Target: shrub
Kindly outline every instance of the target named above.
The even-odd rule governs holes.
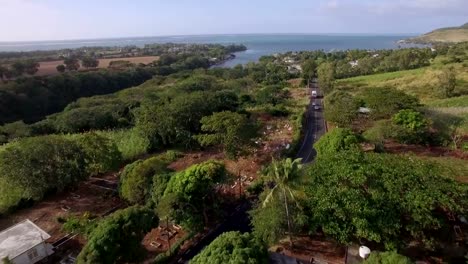
[[[370,116],[375,120],[379,119],[388,118],[395,114],[400,110],[407,109],[414,109],[419,106],[419,100],[415,97],[407,94],[394,88],[368,88],[363,91],[360,95],[361,99],[367,107],[371,109],[371,113]]]
[[[99,223],[95,229],[90,233],[88,242],[81,251],[77,259],[77,263],[81,264],[86,263],[108,263],[136,261],[141,259],[144,251],[141,246],[141,241],[146,233],[159,224],[159,220],[152,209],[140,207],[130,207],[122,210],[119,210],[108,216]]]
[[[268,263],[268,257],[267,248],[260,242],[254,238],[252,234],[246,233],[242,234],[238,232],[226,232],[217,238],[200,253],[190,262],[194,264],[201,263],[199,264],[212,263]]]
[[[335,124],[340,127],[349,127],[355,119],[357,117],[359,105],[358,101],[350,94],[346,92],[340,91],[334,91],[329,95],[325,97],[325,106],[324,115],[327,120]]]
[[[356,135],[349,129],[336,128],[331,131],[327,133],[318,140],[314,145],[315,148],[319,157],[333,155],[340,151],[357,148],[359,147],[358,144],[360,142],[360,138]]]
[[[0,153],[0,184],[0,212],[4,212],[9,209],[17,205],[22,201],[32,200],[35,201],[41,200],[48,192],[61,191],[87,178],[87,169],[86,155],[77,143],[62,136],[57,136],[47,136],[26,138],[10,144],[5,147]]]
[[[413,262],[408,258],[393,251],[389,252],[373,252],[371,253],[369,258],[365,261],[364,260],[364,264],[412,264]]]
[[[416,144],[428,142],[428,134],[429,122],[422,113],[409,109],[398,111],[393,118],[393,122],[397,127],[396,137],[400,142],[405,143],[416,143]]]

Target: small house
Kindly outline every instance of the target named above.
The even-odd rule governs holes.
[[[53,253],[53,246],[45,242],[51,236],[29,220],[25,220],[0,232],[0,262],[6,259],[15,264],[32,264],[40,261]]]

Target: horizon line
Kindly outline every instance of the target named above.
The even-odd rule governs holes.
[[[299,35],[322,36],[345,35],[379,36],[410,36],[419,35],[422,33],[356,33],[346,33],[330,32],[328,33],[221,33],[197,34],[163,35],[132,36],[112,37],[83,38],[56,39],[32,40],[21,40],[17,41],[13,40],[0,40],[0,44],[17,43],[27,43],[50,42],[56,42],[63,41],[68,42],[75,41],[98,40],[110,40],[129,39],[136,38],[140,39],[151,38],[186,37],[197,37],[220,36],[237,36],[260,35]]]

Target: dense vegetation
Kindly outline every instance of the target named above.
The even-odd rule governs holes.
[[[26,122],[36,121],[49,114],[60,111],[68,104],[81,97],[86,97],[99,94],[108,94],[126,88],[133,86],[138,85],[151,78],[154,73],[152,69],[139,68],[118,72],[105,71],[84,73],[66,74],[48,77],[43,77],[19,79],[0,86],[0,99],[1,103],[0,114],[0,123],[10,122],[18,120],[23,120]]]
[[[124,262],[140,260],[144,257],[144,252],[140,243],[144,235],[159,224],[159,220],[152,210],[140,207],[131,207],[117,211],[100,222],[90,235],[87,243],[77,258],[77,263],[107,263]]]
[[[317,78],[325,93],[325,118],[336,126],[314,145],[318,155],[314,164],[303,166],[300,160],[277,159],[260,171],[260,177],[248,191],[260,198],[250,213],[253,230],[251,234],[229,233],[222,235],[194,259],[195,263],[223,262],[244,263],[265,263],[267,244],[271,246],[287,236],[292,248],[297,234],[321,232],[343,244],[370,242],[377,247],[400,252],[416,242],[421,249],[428,251],[441,248],[451,241],[447,214],[464,215],[468,208],[468,186],[454,180],[455,174],[436,163],[413,156],[367,153],[362,150],[362,142],[382,144],[387,140],[394,140],[403,144],[442,145],[457,139],[449,124],[430,115],[418,96],[392,87],[351,87],[343,85],[341,78],[378,73],[409,69],[413,72],[418,71],[443,57],[458,73],[464,66],[454,60],[466,58],[451,47],[434,52],[429,49],[405,49],[390,51],[376,51],[302,52],[263,57],[259,62],[227,69],[208,67],[216,63],[209,58],[219,58],[242,47],[237,46],[171,45],[146,46],[147,51],[160,56],[160,60],[149,67],[130,69],[131,73],[145,72],[152,78],[139,86],[127,89],[123,86],[107,91],[107,85],[97,86],[105,90],[102,95],[82,98],[64,106],[81,96],[79,88],[75,96],[61,101],[63,111],[48,116],[39,122],[28,124],[20,121],[3,125],[0,130],[4,144],[0,149],[0,213],[5,213],[71,187],[91,176],[113,171],[126,164],[119,178],[119,196],[132,207],[95,221],[85,231],[88,242],[79,257],[79,263],[107,263],[136,261],[141,257],[140,244],[143,235],[153,227],[159,218],[179,224],[190,234],[199,231],[222,218],[225,211],[217,188],[233,179],[222,161],[209,160],[174,172],[167,166],[180,157],[179,153],[168,149],[188,150],[214,148],[224,152],[226,158],[235,160],[252,150],[258,142],[259,120],[282,116],[294,125],[294,144],[300,143],[300,130],[305,109],[297,110],[289,99],[291,89],[285,89],[288,79],[301,76],[306,79]],[[449,68],[442,66],[444,71],[437,78],[443,97],[455,97],[463,94],[458,76],[453,76]],[[99,71],[90,73],[68,73],[49,78],[68,80],[89,77],[90,85],[99,85],[102,75],[117,77],[128,72]],[[394,252],[374,254],[369,263],[407,260]],[[4,86],[16,87],[31,82],[38,82],[40,87],[49,87],[49,79],[17,79]],[[303,65],[303,74],[291,69],[290,60]],[[25,104],[33,109],[32,102],[42,102],[42,97],[31,96]],[[68,220],[68,226],[80,228],[80,222]],[[286,154],[296,155],[294,145]],[[66,63],[69,69],[75,62],[71,60]]]
[[[242,234],[238,232],[225,232],[217,238],[207,247],[190,262],[195,264],[214,263],[239,263],[257,264],[268,263],[267,251],[265,246],[249,233]]]

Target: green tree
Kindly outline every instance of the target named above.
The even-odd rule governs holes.
[[[317,64],[315,60],[313,59],[308,59],[302,63],[302,76],[303,80],[305,83],[306,84],[313,79],[316,75],[317,68]]]
[[[63,64],[61,64],[56,67],[57,72],[64,73],[66,70],[66,66]]]
[[[261,241],[263,241],[269,245],[273,245],[283,238],[288,231],[288,224],[283,202],[280,195],[277,193],[275,199],[273,199],[264,207],[261,202],[258,204],[249,212],[251,220],[251,224],[253,227],[253,234]],[[260,201],[263,201],[271,189],[268,189],[260,194]],[[293,206],[289,207],[290,215],[296,216],[296,212],[292,212],[295,207]],[[291,205],[295,202],[288,201]]]
[[[238,232],[226,232],[218,237],[200,253],[196,256],[193,259],[190,263],[196,264],[215,263],[238,264],[244,263],[253,264],[259,264],[268,263],[268,252],[266,247],[252,235],[248,233],[242,234]]]
[[[335,66],[333,63],[329,62],[325,62],[320,64],[317,69],[318,83],[319,87],[323,92],[324,94],[328,94],[332,92],[334,88],[335,76]]]
[[[158,173],[167,173],[168,171],[166,163],[157,156],[144,160],[139,160],[126,166],[122,172],[120,178],[120,195],[127,201],[132,204],[139,204],[144,205],[148,200],[151,197],[152,189],[153,176]]]
[[[270,85],[265,87],[258,90],[256,94],[256,100],[258,104],[271,104],[274,106],[283,102],[284,102],[288,95],[287,91],[283,89],[283,87],[279,85]]]
[[[394,88],[386,88],[374,87],[372,88],[364,89],[359,96],[364,103],[366,107],[370,108],[371,112],[370,113],[371,118],[376,119],[374,120],[389,118],[395,114],[400,110],[407,109],[413,109],[417,108],[420,104],[418,98],[407,94]]]
[[[40,66],[40,65],[37,61],[31,60],[27,60],[23,62],[24,66],[24,71],[26,74],[33,75],[37,72]]]
[[[454,92],[456,87],[456,81],[457,83],[456,77],[456,73],[454,67],[444,68],[443,70],[438,76],[439,81],[439,85],[442,90],[443,94],[445,98],[449,98],[454,96]]]
[[[16,61],[10,65],[11,72],[13,76],[20,76],[24,74],[25,70],[25,63],[24,65],[23,61]]]
[[[166,207],[170,209],[166,214],[189,230],[200,230],[208,220],[208,210],[213,208],[216,201],[213,192],[215,185],[223,180],[226,176],[226,170],[224,164],[218,161],[208,161],[203,163],[194,165],[183,171],[177,173],[171,177],[168,183],[161,202]]]
[[[70,186],[79,182],[87,177],[87,169],[84,153],[74,141],[66,139],[62,136],[57,136],[48,136],[25,138],[13,143],[4,148],[0,153],[0,181],[5,189],[0,191],[0,213],[16,205],[22,200],[26,201],[29,200],[37,201],[43,198],[46,193],[53,191],[61,191]]]
[[[284,207],[288,229],[288,234],[291,246],[293,246],[292,233],[293,228],[292,225],[292,221],[290,213],[290,202],[296,202],[295,187],[300,176],[299,172],[302,166],[301,163],[301,159],[293,160],[289,158],[281,161],[273,160],[270,166],[266,168],[263,174],[267,181],[274,183],[274,187],[268,190],[268,193],[263,201],[262,206],[265,207],[274,199],[280,197]]]
[[[219,144],[223,146],[224,150],[228,157],[234,158],[242,154],[245,150],[245,146],[249,144],[251,139],[256,135],[256,131],[255,126],[251,124],[245,115],[240,114],[228,111],[221,112],[215,113],[213,115],[204,117],[200,120],[202,125],[201,130],[209,134],[196,135],[195,137],[202,146],[218,145]]]
[[[118,149],[116,144],[109,139],[105,137],[95,133],[85,133],[87,134],[80,135],[76,137],[76,142],[84,154],[86,165],[87,163],[87,173],[89,176],[93,176],[97,175],[118,169],[122,162],[122,154]]]
[[[99,63],[99,60],[95,58],[90,56],[85,56],[87,57],[83,57],[81,61],[82,62],[82,66],[86,68],[94,68],[98,67]]]
[[[331,93],[325,97],[325,102],[324,115],[327,121],[333,122],[335,124],[340,127],[350,127],[353,121],[357,118],[359,106],[359,102],[349,93],[344,91],[339,90]]]
[[[408,258],[393,251],[389,251],[391,252],[372,252],[369,257],[365,262],[364,260],[364,264],[412,264],[413,262]]]
[[[315,163],[306,172],[306,191],[308,206],[309,226],[314,230],[319,227],[328,235],[333,237],[342,243],[349,243],[360,239],[382,243],[389,249],[395,249],[406,245],[412,241],[418,241],[431,247],[441,238],[440,233],[448,232],[447,217],[439,212],[443,210],[457,214],[467,209],[468,203],[468,188],[467,184],[461,184],[452,179],[442,176],[442,168],[414,157],[408,157],[384,154],[364,153],[354,150],[341,151],[329,156],[319,156]]]
[[[132,262],[141,260],[144,252],[141,245],[141,241],[146,233],[159,224],[159,220],[152,209],[140,207],[129,207],[118,211],[108,216],[97,225],[93,230],[89,236],[88,242],[81,251],[77,259],[77,263],[103,263]]]
[[[359,148],[358,144],[360,140],[350,129],[335,128],[320,138],[314,145],[314,147],[317,151],[318,157],[327,156],[331,156],[335,154],[340,151]]]
[[[74,57],[75,56],[70,56],[64,60],[64,64],[67,70],[70,71],[75,71],[79,69],[80,68],[80,64],[78,58]]]

